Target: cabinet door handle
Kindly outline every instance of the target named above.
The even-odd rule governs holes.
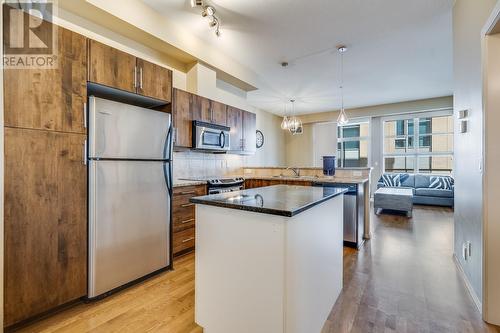
[[[189,204],[184,204],[180,206],[184,208],[194,206],[194,203],[187,203]]]
[[[137,87],[137,66],[135,66],[134,69],[134,89],[138,88]]]
[[[181,224],[184,224],[195,221],[195,219],[187,219],[189,220],[185,220],[181,221]]]
[[[83,147],[83,159],[82,161],[83,165],[87,165],[87,140],[84,140]]]
[[[83,104],[83,127],[86,128],[87,128],[87,104],[85,101]]]
[[[185,243],[191,241],[195,239],[194,237],[192,237],[182,240],[182,243]]]
[[[142,91],[143,87],[143,69],[141,66],[139,69],[140,73],[139,77],[140,83],[140,88]]]
[[[181,192],[182,195],[190,194],[194,194],[197,192],[193,190],[194,191],[189,191]]]

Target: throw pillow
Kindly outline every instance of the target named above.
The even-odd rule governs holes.
[[[389,187],[400,187],[401,185],[401,183],[400,174],[383,174],[382,176],[382,180],[384,184],[384,186]]]
[[[454,182],[453,178],[445,176],[431,176],[430,179],[430,183],[429,188],[438,189],[451,190],[454,183]]]

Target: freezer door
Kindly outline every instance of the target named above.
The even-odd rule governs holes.
[[[171,115],[167,113],[138,107],[91,96],[89,100],[89,158],[151,159],[169,159],[165,155],[166,147],[171,139],[169,135],[169,129],[171,125]]]
[[[168,163],[147,161],[90,161],[89,188],[90,192],[89,213],[89,299],[94,297],[169,265],[170,261],[170,214],[171,204],[170,193],[167,188],[164,172],[168,167]]]

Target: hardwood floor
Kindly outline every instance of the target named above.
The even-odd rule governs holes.
[[[452,258],[453,214],[449,209],[416,206],[412,220],[403,216],[389,215],[372,216],[374,236],[359,252],[346,248],[344,252],[344,290],[328,319],[322,333],[367,332],[500,332],[499,328],[487,325],[483,322],[464,286]],[[161,274],[157,277],[96,303],[79,305],[23,329],[22,332],[168,332],[182,333],[203,332],[194,322],[194,255],[188,255],[175,260],[175,271]]]
[[[452,258],[453,232],[453,214],[452,209],[415,206],[412,220],[402,216],[383,214],[375,217],[372,208],[373,237],[359,252],[349,249],[344,250],[344,289],[329,317],[322,333],[353,332],[430,332],[500,332],[500,329],[484,323],[464,285]]]

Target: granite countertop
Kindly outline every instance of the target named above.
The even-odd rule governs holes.
[[[289,181],[300,181],[318,183],[333,183],[356,184],[363,184],[369,181],[369,178],[357,177],[341,177],[329,176],[331,177],[326,176],[322,177],[308,176],[299,176],[301,177],[287,176],[245,176],[242,178],[247,179],[270,180],[275,180],[280,181],[278,180]]]
[[[346,189],[326,187],[319,187],[279,185],[264,187],[212,195],[203,196],[191,198],[190,202],[197,204],[202,204],[261,213],[288,217],[292,217],[323,202],[346,192]]]
[[[173,187],[176,188],[176,187],[191,186],[201,185],[205,185],[207,184],[206,181],[185,180],[176,179],[175,179],[173,183]]]

